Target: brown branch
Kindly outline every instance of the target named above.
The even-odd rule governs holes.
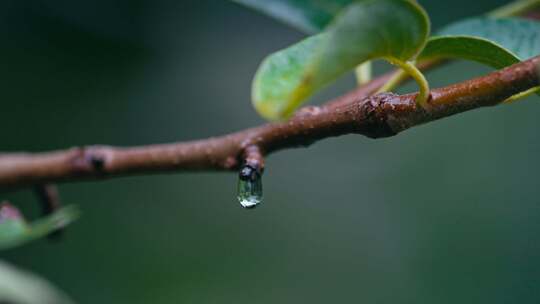
[[[40,184],[106,178],[118,176],[170,171],[222,170],[237,170],[244,162],[257,163],[259,168],[263,168],[263,155],[283,149],[301,146],[307,146],[316,141],[329,137],[353,133],[365,135],[372,138],[393,136],[402,131],[414,126],[476,108],[496,105],[512,95],[540,85],[538,69],[540,65],[540,56],[475,79],[431,91],[428,109],[418,108],[414,102],[416,94],[398,95],[387,93],[368,96],[386,81],[385,76],[374,80],[370,84],[320,107],[304,107],[288,121],[268,124],[219,137],[180,143],[124,148],[101,146],[78,147],[67,150],[36,154],[18,153],[0,155],[0,189],[9,189]]]

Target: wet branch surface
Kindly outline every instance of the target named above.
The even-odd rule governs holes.
[[[223,171],[238,170],[244,162],[252,167],[264,168],[264,156],[282,149],[306,146],[325,138],[347,134],[360,134],[373,138],[393,136],[411,127],[474,109],[496,105],[513,95],[540,85],[540,55],[531,59],[481,77],[431,91],[428,107],[422,108],[415,104],[416,94],[400,95],[389,93],[372,94],[388,80],[391,75],[384,75],[357,89],[322,106],[310,106],[302,108],[288,121],[267,124],[218,137],[186,142],[125,148],[106,146],[77,147],[66,150],[41,153],[10,153],[0,154],[0,190],[9,190],[43,184],[107,178],[121,176],[176,171]]]

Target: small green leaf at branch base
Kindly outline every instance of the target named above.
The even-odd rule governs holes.
[[[75,220],[79,217],[79,209],[74,206],[68,206],[63,208],[44,218],[38,220],[33,223],[29,224],[20,213],[17,208],[7,203],[3,203],[0,207],[0,250],[8,249],[19,246],[36,239],[44,237],[55,230],[66,226]],[[6,214],[14,214],[17,213],[21,216],[6,216]]]
[[[368,0],[356,2],[348,6],[337,16],[335,21],[322,33],[308,38],[286,49],[276,52],[265,59],[255,75],[252,91],[253,104],[259,113],[267,119],[274,120],[287,118],[309,97],[327,85],[364,62],[372,59],[383,58],[397,62],[405,62],[414,58],[423,48],[429,35],[429,20],[424,10],[416,3],[406,0]]]

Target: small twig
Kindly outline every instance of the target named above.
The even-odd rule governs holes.
[[[53,184],[45,184],[43,185],[39,185],[35,187],[35,192],[40,202],[42,210],[42,214],[45,216],[49,215],[61,208],[61,202],[57,186]],[[49,239],[55,240],[61,237],[64,231],[64,228],[59,228],[48,235]]]
[[[257,169],[261,174],[264,169],[264,158],[263,153],[259,147],[260,146],[254,145],[249,145],[251,146],[247,146],[244,150],[244,164],[249,166],[252,168]]]

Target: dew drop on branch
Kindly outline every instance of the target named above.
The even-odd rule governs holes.
[[[239,172],[238,189],[237,197],[242,207],[249,209],[254,208],[262,202],[263,193],[262,190],[262,182],[261,173],[256,169],[248,165],[244,165]]]

